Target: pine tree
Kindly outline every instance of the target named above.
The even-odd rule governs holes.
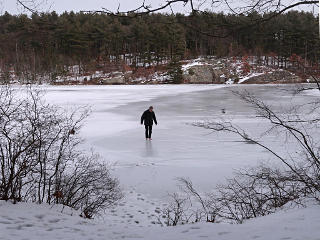
[[[177,58],[173,58],[168,65],[168,73],[169,79],[172,83],[177,84],[179,84],[183,82],[183,74],[182,67],[180,62]]]

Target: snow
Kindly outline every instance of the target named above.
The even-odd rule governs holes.
[[[320,92],[318,88],[317,90],[316,86],[315,89],[312,89],[304,91],[303,93],[310,96],[315,96],[319,97],[320,96]]]
[[[167,72],[156,72],[152,74],[150,74],[150,75],[146,77],[146,76],[139,77],[131,80],[133,83],[141,83],[143,84],[154,81],[155,82],[165,82],[169,80],[169,76],[168,76]]]
[[[252,73],[248,75],[249,76],[244,77],[239,80],[238,84],[240,84],[248,80],[253,77],[262,75],[265,73]]]
[[[71,82],[82,82],[85,80],[89,81],[92,79],[98,78],[105,79],[105,80],[108,79],[115,77],[120,77],[124,75],[122,72],[115,71],[110,73],[105,73],[102,71],[97,71],[93,72],[95,73],[82,75],[78,73],[79,69],[79,66],[78,65],[70,67],[69,71],[69,75],[63,76],[57,76],[56,78],[56,82],[62,82],[66,81]]]
[[[19,203],[15,205],[9,202],[0,201],[0,240],[44,240],[70,240],[74,239],[81,240],[131,239],[175,240],[179,239],[190,240],[210,239],[229,240],[246,240],[257,239],[261,240],[282,239],[311,240],[318,240],[320,232],[320,205],[311,205],[306,208],[294,209],[276,213],[268,216],[250,220],[241,225],[202,223],[173,227],[142,227],[121,225],[113,226],[109,225],[107,221],[99,220],[87,220],[79,217],[75,211],[57,206],[39,205],[27,203]]]
[[[230,78],[224,83],[228,85],[234,84],[234,80]]]
[[[292,97],[289,90],[295,86],[281,85],[231,85],[141,85],[137,86],[42,86],[47,92],[46,101],[68,108],[86,105],[91,107],[92,113],[86,121],[81,134],[85,140],[83,147],[96,151],[113,166],[113,174],[119,177],[125,197],[115,208],[108,210],[95,220],[83,220],[75,211],[71,217],[68,208],[61,213],[61,207],[20,203],[16,205],[0,201],[0,240],[15,239],[131,239],[175,239],[194,240],[206,238],[223,240],[244,239],[306,239],[310,240],[318,239],[320,218],[318,206],[310,206],[305,209],[296,209],[249,221],[242,225],[212,224],[199,224],[166,228],[162,228],[155,223],[159,214],[159,209],[165,207],[168,194],[178,190],[176,183],[176,177],[189,177],[193,182],[195,187],[201,192],[211,191],[217,183],[223,182],[225,178],[232,176],[234,170],[248,166],[252,166],[262,161],[273,161],[270,155],[253,144],[249,145],[232,135],[226,134],[212,134],[205,129],[193,127],[190,123],[211,119],[218,120],[222,117],[233,121],[240,126],[249,130],[250,134],[256,135],[265,129],[265,123],[256,119],[255,114],[248,106],[231,93],[231,90],[247,90],[254,93],[278,111],[285,107],[304,102],[315,96],[304,94]],[[144,128],[140,124],[140,115],[150,105],[154,106],[159,125],[154,127],[153,141],[144,141]],[[268,136],[265,141],[268,145],[279,151],[283,150],[281,146],[282,141],[279,136]],[[224,108],[226,114],[221,114]],[[284,149],[285,153],[291,149]]]
[[[199,58],[195,59],[194,59],[185,64],[181,65],[183,66],[181,67],[183,72],[186,73],[187,73],[187,70],[194,66],[209,65],[208,63],[203,60],[205,59]]]

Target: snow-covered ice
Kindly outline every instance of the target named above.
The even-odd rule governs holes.
[[[242,167],[255,165],[258,161],[270,161],[270,156],[255,145],[248,145],[240,139],[232,135],[220,134],[211,134],[209,130],[193,127],[189,123],[210,119],[218,120],[222,117],[233,121],[253,134],[261,132],[265,126],[256,117],[255,112],[233,94],[230,90],[247,90],[251,91],[277,109],[281,109],[295,102],[305,102],[305,96],[292,96],[289,86],[254,85],[250,86],[202,85],[148,85],[144,86],[71,86],[47,87],[47,101],[64,106],[79,106],[88,105],[92,107],[92,113],[86,121],[82,134],[86,141],[86,148],[93,148],[107,161],[114,165],[114,172],[119,177],[125,191],[132,191],[143,194],[148,197],[160,199],[166,198],[168,192],[176,191],[176,177],[189,177],[200,191],[209,191],[219,182],[232,175],[233,171]],[[140,125],[140,116],[150,105],[154,105],[159,124],[154,127],[152,142],[144,140],[144,127]],[[280,148],[281,139],[271,136],[267,138],[269,145]],[[226,113],[222,115],[222,109],[225,109]]]

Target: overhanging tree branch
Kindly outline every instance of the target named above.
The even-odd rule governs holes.
[[[25,9],[31,12],[32,13],[37,13],[37,11],[36,10],[29,7],[22,1],[21,0],[17,0],[17,3],[23,7]]]

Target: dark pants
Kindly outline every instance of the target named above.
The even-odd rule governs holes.
[[[152,125],[145,125],[145,137],[147,138],[151,138],[152,130]]]

